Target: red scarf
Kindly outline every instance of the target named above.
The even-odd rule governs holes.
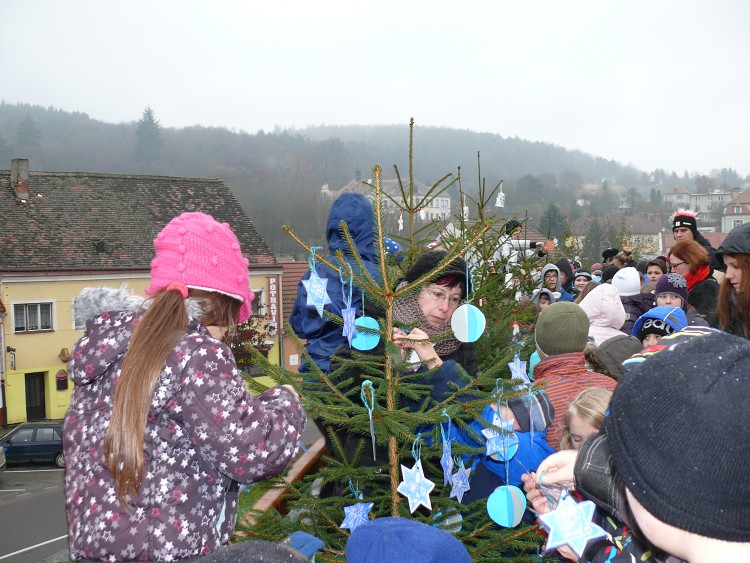
[[[685,275],[688,287],[688,293],[690,293],[695,285],[704,280],[708,278],[710,274],[710,268],[707,264],[697,269],[695,273],[689,273]]]

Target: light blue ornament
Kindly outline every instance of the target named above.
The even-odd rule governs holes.
[[[355,325],[357,328],[356,333],[351,343],[352,347],[362,351],[366,351],[375,348],[380,340],[380,336],[379,332],[380,328],[376,319],[364,316],[357,319]],[[360,328],[369,329],[371,330],[360,330]]]
[[[581,558],[588,541],[605,536],[607,532],[591,521],[594,514],[595,506],[593,502],[589,501],[576,502],[570,496],[566,496],[558,503],[557,507],[553,512],[539,515],[539,520],[544,528],[548,530],[548,537],[545,549],[550,550],[566,545]]]
[[[491,428],[486,428],[482,430],[482,434],[487,438],[486,447],[486,455],[497,461],[502,462],[508,461],[516,454],[519,444],[518,436],[512,430],[513,420],[509,420],[511,433],[503,433]],[[501,423],[501,427],[505,425]]]
[[[517,526],[520,522],[523,516],[526,506],[526,500],[522,491],[517,487],[511,485],[498,487],[487,499],[487,511],[492,520],[502,527],[509,528]]]
[[[433,518],[433,526],[443,529],[452,534],[456,534],[462,530],[462,522],[463,518],[461,514],[458,510],[450,509],[449,507],[444,518],[441,511],[436,512]]]
[[[432,510],[431,501],[429,495],[436,485],[424,476],[421,460],[417,460],[414,466],[410,469],[402,464],[401,469],[404,480],[398,486],[397,491],[408,498],[410,512],[412,513],[421,505],[425,506],[428,510]]]
[[[344,507],[345,518],[340,527],[343,529],[349,529],[352,531],[358,526],[369,522],[369,512],[375,504],[371,502],[369,503],[358,503],[352,506]]]
[[[458,307],[451,317],[451,327],[456,339],[462,342],[474,342],[478,340],[484,331],[486,326],[486,320],[484,315],[480,309],[473,305],[468,303]]]
[[[309,280],[301,280],[307,292],[307,300],[306,305],[315,307],[320,317],[322,318],[325,305],[332,302],[327,293],[327,287],[328,279],[319,277],[316,271],[313,268]]]

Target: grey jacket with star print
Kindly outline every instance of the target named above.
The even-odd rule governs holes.
[[[76,385],[64,423],[65,483],[71,559],[85,558],[97,560],[173,560],[210,553],[230,538],[235,526],[238,495],[237,482],[247,483],[280,473],[295,454],[306,416],[298,400],[286,388],[273,388],[254,398],[247,391],[228,346],[212,338],[205,327],[191,317],[187,331],[168,357],[155,388],[144,438],[145,470],[140,497],[131,499],[131,509],[121,506],[116,497],[114,483],[104,460],[104,446],[117,377],[138,315],[137,309],[99,314],[86,323],[86,335],[75,345],[69,365],[70,376]],[[75,304],[90,302],[92,295],[81,294]]]

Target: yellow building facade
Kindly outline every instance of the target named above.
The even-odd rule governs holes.
[[[0,423],[12,424],[35,419],[62,419],[69,405],[73,385],[68,376],[67,361],[75,343],[83,334],[85,319],[74,319],[73,301],[83,288],[97,286],[117,288],[124,285],[135,294],[142,295],[149,282],[148,273],[136,274],[118,274],[32,275],[4,276],[0,284],[0,298],[6,310],[0,329],[3,358],[0,380],[2,387],[0,394],[0,409],[4,416]],[[280,275],[272,270],[266,272],[251,272],[251,286],[257,297],[253,304],[253,313],[265,315],[270,320],[280,312]],[[268,356],[271,363],[278,365],[280,358],[279,333],[275,333],[267,342],[272,345]]]

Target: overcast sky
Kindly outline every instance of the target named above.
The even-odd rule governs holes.
[[[10,103],[22,102],[83,112],[95,119],[115,123],[139,120],[145,106],[151,105],[163,127],[220,126],[249,132],[322,124],[406,124],[412,116],[418,125],[437,125],[550,142],[649,170],[657,169],[708,173],[712,168],[733,167],[742,175],[750,174],[750,0],[598,0],[506,1],[502,0],[256,1],[146,1],[0,0],[0,99]]]

